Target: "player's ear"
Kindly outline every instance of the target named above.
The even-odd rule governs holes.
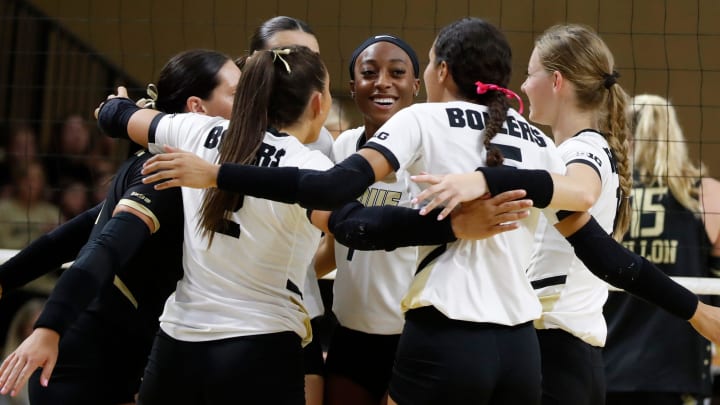
[[[350,80],[349,83],[350,93],[352,98],[354,98],[356,92],[355,87],[355,82],[354,80]]]
[[[322,113],[323,101],[323,94],[315,90],[312,95],[309,103],[309,107],[311,110],[313,119],[317,116]]]
[[[560,91],[564,86],[564,78],[561,72],[560,72],[556,70],[552,73],[553,83],[553,89],[556,91]]]
[[[205,114],[206,112],[202,99],[196,96],[192,96],[187,98],[186,105],[186,111],[189,112]]]
[[[420,79],[415,79],[413,85],[413,92],[414,96],[418,97],[420,90]]]
[[[440,83],[444,83],[450,75],[449,68],[446,61],[441,61],[437,66],[436,70],[437,74],[438,82]]]

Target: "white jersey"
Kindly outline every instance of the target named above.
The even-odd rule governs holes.
[[[367,333],[388,335],[401,333],[404,322],[404,318],[400,305],[403,295],[407,292],[416,267],[417,247],[398,248],[390,252],[384,251],[357,251],[335,242],[335,256],[337,271],[334,283],[333,311],[342,326]],[[406,207],[411,207],[410,199],[419,192],[419,187],[406,176],[398,176],[399,182],[377,182],[370,186],[358,200],[366,206],[379,206],[388,205]],[[364,127],[346,130],[336,140],[332,151],[337,161],[341,161],[356,152],[365,141]]]
[[[543,305],[543,316],[534,323],[537,329],[549,329],[558,328],[566,331],[594,346],[604,346],[607,332],[602,310],[608,294],[607,284],[594,276],[576,256],[571,245],[552,225],[541,219],[536,236],[536,243],[528,275]],[[558,150],[567,165],[577,163],[587,164],[597,172],[601,180],[602,190],[598,199],[589,212],[606,231],[611,234],[618,205],[618,197],[619,179],[609,145],[601,134],[592,130],[585,130],[559,145]]]
[[[521,221],[519,229],[479,241],[461,240],[448,244],[446,248],[433,246],[419,247],[418,259],[420,271],[413,280],[410,290],[401,303],[404,310],[431,305],[451,319],[511,325],[515,325],[539,318],[541,311],[540,304],[526,276],[539,210],[533,209],[529,217]],[[487,107],[463,101],[415,104],[400,111],[385,124],[366,145],[381,152],[402,173],[417,174],[422,171],[439,174],[470,172],[485,162],[486,151],[483,145],[483,130],[488,111]],[[492,143],[498,146],[504,154],[506,165],[530,169],[543,169],[557,173],[564,173],[564,166],[552,141],[511,108],[507,114],[503,132],[494,137]]]
[[[304,283],[303,296],[304,302],[311,319],[315,318],[324,314],[325,310],[317,277],[314,267],[314,262],[312,262],[308,269],[306,278]],[[324,127],[322,127],[319,134],[318,138],[315,142],[304,145],[312,150],[316,150],[321,152],[331,160],[333,160],[333,138],[330,132]]]
[[[182,188],[185,218],[183,262],[184,276],[178,283],[175,292],[167,299],[164,311],[160,318],[161,329],[174,338],[185,341],[205,341],[240,336],[293,331],[307,341],[311,337],[308,314],[302,302],[301,295],[308,267],[319,243],[320,231],[311,225],[303,208],[296,204],[287,204],[245,196],[241,207],[232,214],[224,233],[216,232],[212,245],[208,249],[208,239],[200,235],[198,221],[204,190]],[[152,150],[166,144],[196,153],[207,161],[216,162],[218,157],[218,146],[229,122],[221,118],[190,114],[163,116],[150,138]],[[284,134],[274,134],[267,132],[258,153],[257,166],[294,166],[302,168],[325,170],[332,166],[331,161],[320,152],[309,150],[294,137]]]

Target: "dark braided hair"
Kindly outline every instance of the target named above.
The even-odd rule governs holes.
[[[512,66],[511,67],[512,55],[509,44],[501,31],[487,21],[477,18],[468,17],[455,21],[442,29],[435,40],[434,49],[436,63],[446,62],[453,79],[457,86],[461,97],[479,104],[486,105],[489,111],[489,119],[484,128],[484,146],[487,152],[486,166],[496,166],[502,164],[503,157],[499,149],[491,145],[491,139],[502,129],[509,106],[506,95],[499,91],[492,90],[478,95],[476,82],[490,83],[503,87],[507,87],[511,78]]]

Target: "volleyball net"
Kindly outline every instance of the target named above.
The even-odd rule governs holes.
[[[714,123],[720,112],[720,23],[720,2],[704,0],[403,0],[359,2],[351,0],[280,0],[259,2],[247,0],[208,0],[201,2],[161,0],[97,2],[82,0],[0,0],[0,155],[0,249],[0,262],[42,233],[101,200],[114,170],[127,154],[128,144],[99,136],[91,112],[119,84],[127,85],[133,98],[143,97],[146,83],[156,82],[160,69],[174,53],[193,48],[215,49],[234,57],[246,53],[249,38],[259,24],[275,15],[288,15],[308,22],[317,36],[323,58],[330,72],[333,96],[337,99],[343,128],[361,125],[360,116],[349,94],[347,65],[353,49],[370,35],[386,33],[400,36],[414,47],[424,68],[435,35],[441,27],[462,16],[477,16],[491,21],[504,31],[513,49],[513,77],[509,88],[519,92],[535,38],[555,23],[579,23],[595,28],[614,53],[619,82],[630,95],[647,93],[660,95],[673,103],[686,139],[685,144],[694,162],[704,162],[709,170],[704,175],[720,174],[720,137]],[[720,294],[720,279],[678,279],[698,294]],[[30,158],[41,162],[45,186],[39,191],[19,172],[30,172]],[[15,133],[23,129],[30,133],[35,144],[14,145]],[[51,205],[44,210],[25,200],[27,194]],[[68,150],[61,143],[66,132],[77,135]],[[424,100],[424,88],[416,101]],[[13,155],[26,160],[12,160]]]

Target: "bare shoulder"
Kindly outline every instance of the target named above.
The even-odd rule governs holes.
[[[709,177],[705,177],[701,179],[700,192],[700,197],[702,206],[705,225],[708,235],[715,246],[714,255],[720,254],[720,181]]]

